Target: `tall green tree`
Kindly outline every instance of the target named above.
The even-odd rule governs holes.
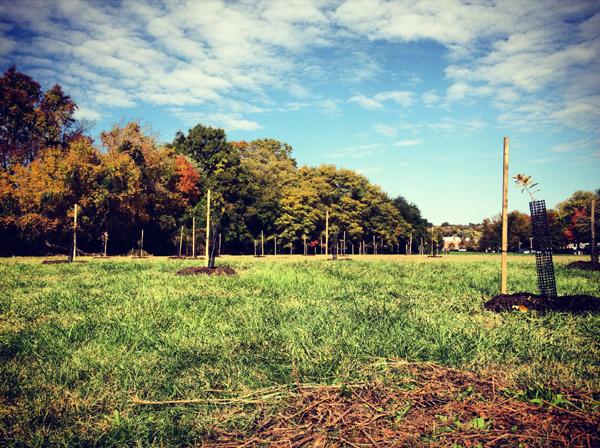
[[[200,177],[198,187],[203,196],[210,188],[211,192],[211,221],[219,222],[220,230],[231,254],[246,251],[254,237],[247,224],[254,214],[252,206],[256,201],[259,194],[259,187],[251,170],[247,165],[242,164],[240,151],[234,147],[232,143],[227,141],[225,132],[221,129],[209,127],[199,124],[189,130],[187,136],[179,131],[169,147],[174,149],[177,154],[186,156],[192,162]],[[205,220],[205,205],[200,202],[191,211],[189,218],[195,216]]]
[[[416,253],[418,246],[420,243],[420,238],[427,239],[427,220],[422,217],[421,212],[416,204],[410,203],[402,196],[398,196],[391,201],[393,205],[400,213],[403,218],[411,227],[411,231],[403,239],[404,244],[410,244],[410,233],[412,233],[412,244],[411,253]]]

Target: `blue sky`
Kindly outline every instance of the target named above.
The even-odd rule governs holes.
[[[600,189],[600,2],[571,0],[463,1],[448,0],[380,1],[281,0],[257,1],[183,0],[172,1],[0,0],[0,70],[13,65],[42,84],[44,91],[58,82],[79,106],[77,117],[95,120],[94,136],[123,120],[138,119],[151,124],[162,140],[171,141],[177,130],[186,131],[197,123],[224,128],[229,140],[273,138],[290,144],[300,165],[332,164],[360,172],[392,196],[401,195],[418,205],[424,217],[438,226],[445,221],[455,224],[476,223],[501,211],[503,137],[510,137],[510,177],[523,172],[539,183],[538,199],[545,199],[549,209],[578,190]],[[511,184],[508,209],[528,212],[528,198]]]

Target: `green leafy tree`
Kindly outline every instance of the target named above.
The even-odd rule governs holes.
[[[253,206],[257,200],[260,191],[255,178],[250,168],[242,163],[240,151],[234,147],[233,143],[227,141],[225,132],[221,129],[209,127],[198,124],[185,135],[181,132],[177,133],[175,138],[169,146],[178,154],[189,158],[200,175],[198,188],[203,195],[210,189],[211,193],[211,221],[218,222],[225,239],[231,253],[241,252],[250,247],[254,238],[247,224],[254,214],[255,210]],[[188,218],[195,216],[205,220],[205,204],[200,202],[192,209]]]

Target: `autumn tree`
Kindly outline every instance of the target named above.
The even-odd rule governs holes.
[[[523,245],[529,243],[531,236],[531,224],[529,216],[523,213],[517,211],[513,211],[508,214],[508,251],[516,251],[520,248],[519,243]],[[501,247],[502,241],[502,217],[500,213],[491,219],[487,218],[483,220],[481,236],[478,242],[479,250],[484,251],[489,248],[495,249]]]
[[[64,94],[60,86],[56,85],[43,94],[40,85],[30,77],[17,71],[16,66],[11,66],[0,79],[0,167],[7,169],[11,163],[27,164],[36,159],[41,149],[50,146],[60,146],[65,147],[72,138],[71,132],[75,121],[73,115],[77,106],[68,95]]]

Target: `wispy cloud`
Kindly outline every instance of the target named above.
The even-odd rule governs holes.
[[[389,137],[394,137],[398,135],[398,130],[394,127],[389,125],[383,124],[375,124],[374,127],[375,132]]]
[[[379,172],[383,170],[385,168],[383,167],[375,167],[371,168],[360,168],[353,171],[357,172],[359,174],[369,174]]]
[[[376,152],[380,152],[384,150],[384,146],[380,143],[374,143],[376,144],[363,145],[352,147],[345,148],[333,153],[325,155],[328,157],[351,158],[362,158],[366,156],[370,155]]]
[[[348,101],[350,103],[355,103],[359,104],[363,108],[372,110],[379,109],[384,109],[383,105],[379,102],[373,99],[368,98],[362,95],[360,95],[351,97]]]
[[[394,143],[394,146],[401,146],[399,147],[406,146],[412,146],[419,145],[423,143],[423,140],[404,140]]]

